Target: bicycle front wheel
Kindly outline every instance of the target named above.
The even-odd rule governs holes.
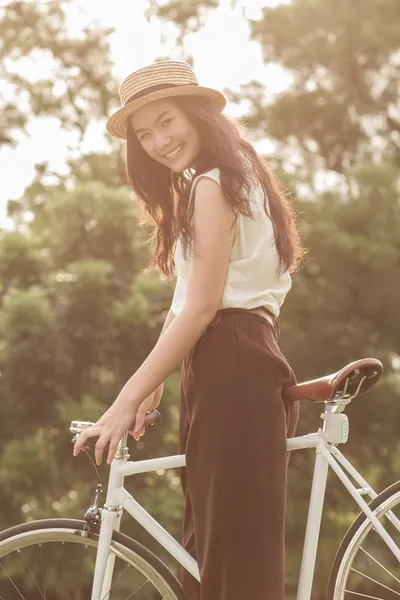
[[[85,525],[83,521],[64,519],[49,519],[30,522],[7,529],[0,534],[0,599],[13,600],[90,600],[98,537],[97,533],[91,533],[89,537],[82,537],[81,533]],[[116,557],[113,581],[104,600],[184,600],[182,588],[174,575],[155,555],[135,541],[121,533],[114,532],[110,550]]]
[[[400,600],[400,563],[381,537],[376,531],[365,514],[361,512],[348,531],[337,553],[331,573],[328,589],[327,600],[361,600],[362,598],[380,600]],[[400,547],[400,481],[387,488],[368,505],[399,549]]]

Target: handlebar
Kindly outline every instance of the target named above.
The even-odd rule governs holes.
[[[71,433],[75,434],[74,442],[82,432],[87,429],[96,423],[84,421],[72,421],[69,429]],[[161,414],[157,410],[153,410],[153,411],[146,415],[144,422],[144,427],[154,426],[154,425],[158,424],[161,418]],[[89,442],[91,447],[97,441],[98,437],[94,437],[87,441]]]

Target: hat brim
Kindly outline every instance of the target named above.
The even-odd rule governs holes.
[[[199,86],[180,86],[156,91],[129,103],[115,112],[108,120],[106,124],[107,131],[114,136],[126,140],[127,136],[127,119],[131,114],[143,106],[151,102],[162,99],[177,96],[199,96],[206,97],[215,102],[221,112],[226,105],[226,99],[224,95],[216,90],[210,88]]]

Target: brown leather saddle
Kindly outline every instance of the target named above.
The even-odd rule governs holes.
[[[302,399],[306,399],[315,402],[321,402],[338,401],[345,399],[351,399],[370,390],[379,380],[383,371],[383,366],[381,362],[374,358],[366,358],[355,361],[349,364],[337,372],[333,374],[285,388],[283,392],[283,396],[286,401],[293,401]]]

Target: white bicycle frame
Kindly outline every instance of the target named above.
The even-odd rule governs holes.
[[[400,562],[400,550],[368,506],[362,496],[367,494],[372,500],[378,495],[338,449],[336,445],[347,441],[348,433],[348,418],[339,412],[344,409],[342,405],[326,405],[325,413],[321,415],[324,427],[316,433],[288,439],[287,444],[288,451],[310,448],[316,448],[316,457],[305,536],[297,596],[297,600],[310,600],[313,580],[328,470],[330,466],[395,556]],[[197,563],[189,553],[141,506],[136,502],[123,486],[125,477],[136,474],[182,467],[186,464],[184,455],[179,455],[134,462],[128,460],[126,445],[127,439],[126,434],[121,441],[110,469],[110,476],[105,505],[102,511],[101,523],[91,600],[109,599],[109,595],[114,567],[114,556],[109,552],[113,529],[119,531],[121,513],[124,509],[139,523],[189,572],[200,582],[200,576]],[[400,532],[400,522],[391,512],[388,518]],[[349,474],[361,488],[357,489],[350,479]]]

